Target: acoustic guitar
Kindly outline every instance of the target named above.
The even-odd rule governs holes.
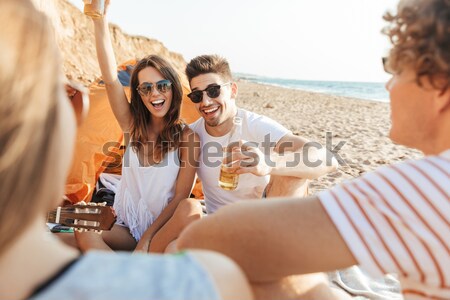
[[[60,207],[48,213],[47,218],[47,222],[59,224],[74,228],[74,229],[82,231],[87,230],[96,230],[94,231],[110,230],[113,226],[116,220],[116,215],[113,208],[110,206],[104,206],[104,204],[90,203],[88,205],[82,204],[71,205]]]

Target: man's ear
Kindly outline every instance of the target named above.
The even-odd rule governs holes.
[[[236,83],[234,82],[232,82],[231,85],[231,99],[236,99],[238,94],[238,87]]]
[[[437,113],[442,113],[445,111],[450,110],[450,88],[445,89],[447,90],[436,91],[435,94],[435,108]]]

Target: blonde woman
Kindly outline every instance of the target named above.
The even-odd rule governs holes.
[[[85,255],[63,244],[46,232],[44,216],[46,211],[54,207],[60,201],[70,161],[69,157],[74,143],[75,131],[75,117],[65,93],[60,68],[61,64],[51,28],[46,17],[37,11],[29,1],[1,0],[0,5],[0,43],[2,50],[0,54],[0,120],[0,261],[0,299],[215,299],[247,299],[251,298],[245,279],[236,266],[223,256],[208,252],[190,252],[175,256],[118,254],[95,252]]]

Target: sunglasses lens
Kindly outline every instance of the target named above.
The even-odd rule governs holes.
[[[213,98],[217,98],[220,94],[220,85],[216,85],[218,86],[211,86],[206,89],[206,94],[207,92],[208,97]]]
[[[188,96],[194,104],[195,103],[200,103],[202,100],[203,96],[203,92],[201,91],[195,91],[188,94]]]
[[[157,88],[160,93],[166,93],[171,87],[171,82],[168,80],[164,80],[157,82]]]
[[[148,83],[144,82],[138,87],[138,91],[141,95],[146,96],[150,93],[151,93],[153,85],[152,83]]]

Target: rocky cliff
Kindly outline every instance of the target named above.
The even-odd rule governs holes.
[[[87,84],[95,80],[100,74],[95,49],[93,26],[91,19],[85,16],[81,11],[66,0],[57,0],[55,3],[56,11],[53,17],[57,27],[58,42],[64,56],[64,71],[68,77]],[[125,33],[116,25],[110,25],[111,33],[116,59],[119,64],[128,60],[138,58],[138,59],[150,54],[156,54],[161,56],[170,61],[180,74],[184,80],[184,68],[186,63],[181,55],[170,51],[159,41],[146,37],[129,35]]]

